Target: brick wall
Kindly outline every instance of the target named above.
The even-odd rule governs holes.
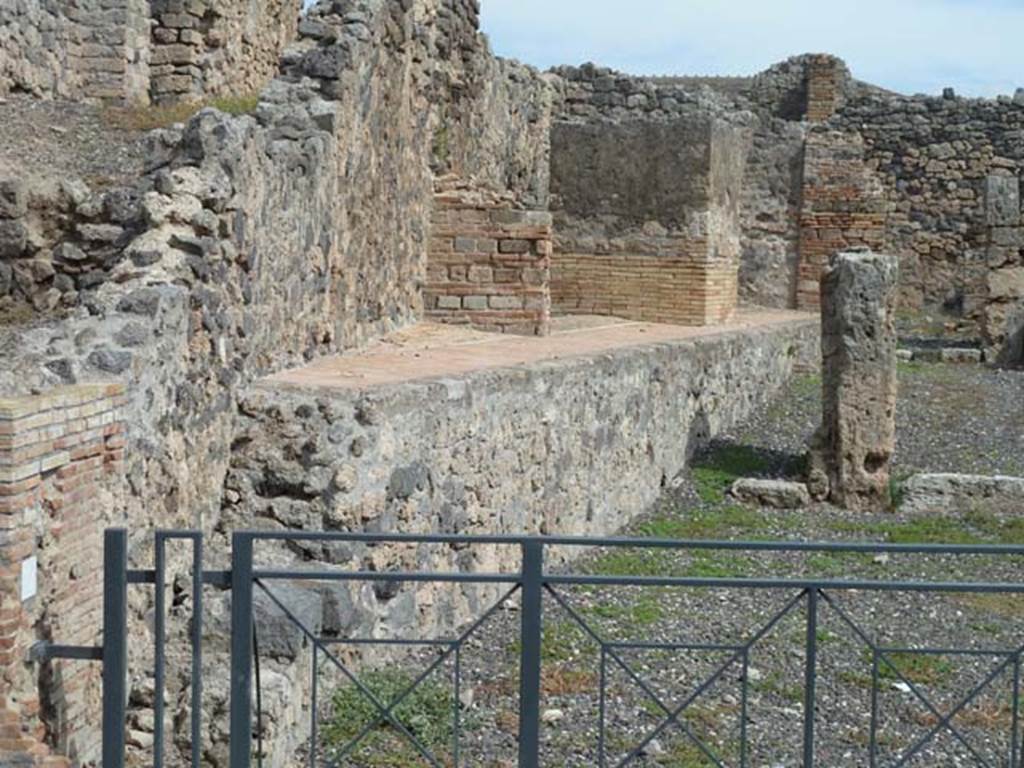
[[[809,133],[805,148],[803,198],[800,222],[799,265],[797,291],[797,308],[816,312],[820,306],[819,286],[821,273],[833,254],[860,248],[883,250],[888,208],[879,183],[865,163],[863,141],[856,135],[822,130]]]
[[[85,385],[59,389],[43,395],[0,400],[0,765],[62,765],[61,754],[78,764],[98,759],[100,748],[100,666],[92,662],[58,661],[39,664],[26,662],[31,645],[41,640],[74,645],[98,645],[102,613],[102,532],[107,522],[99,511],[114,509],[124,453],[124,428],[119,416],[124,393],[119,385]],[[28,598],[22,594],[24,562],[36,557],[38,593]]]
[[[559,253],[552,265],[552,302],[555,313],[610,315],[634,320],[700,326],[728,322],[735,314],[738,292],[738,264],[732,261],[710,261],[693,254],[670,257],[628,253],[602,254]]]
[[[824,122],[834,115],[839,107],[848,71],[841,60],[829,55],[813,55],[808,58],[807,69],[807,100],[806,119],[810,122]]]
[[[461,185],[438,190],[435,196],[424,301],[427,318],[441,322],[469,324],[480,329],[531,335],[547,335],[550,324],[551,215],[545,212],[516,210],[508,196]]]

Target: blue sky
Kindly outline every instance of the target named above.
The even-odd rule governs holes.
[[[950,85],[963,95],[992,96],[1024,87],[1024,0],[628,0],[482,0],[482,26],[497,53],[543,68],[562,63],[578,64],[587,60],[635,74],[752,74],[795,53],[830,52],[847,59],[856,77],[896,91],[935,93]]]

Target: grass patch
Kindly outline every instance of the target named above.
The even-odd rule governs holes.
[[[915,684],[926,685],[932,685],[940,683],[949,679],[953,672],[953,665],[945,659],[936,655],[909,653],[886,653],[886,659],[879,659],[879,680],[900,681],[904,678]],[[872,661],[871,651],[865,651],[865,658],[868,663]]]
[[[737,505],[726,505],[711,509],[695,510],[684,515],[674,514],[661,515],[638,525],[636,529],[636,535],[651,538],[687,540],[702,540],[726,538],[739,534],[751,536],[761,534],[768,528],[769,522],[765,515],[757,511]]]
[[[582,613],[598,618],[628,624],[632,626],[648,626],[658,623],[663,617],[663,607],[657,598],[650,594],[644,594],[626,604],[609,603],[591,606],[583,609]]]
[[[725,502],[727,492],[735,481],[741,478],[763,474],[769,470],[768,460],[752,447],[740,445],[721,446],[710,454],[697,461],[692,468],[691,475],[696,491],[703,502],[710,504],[721,504]]]
[[[659,576],[705,578],[733,578],[748,573],[755,563],[750,557],[729,552],[711,551],[694,551],[691,557],[676,557],[668,550],[617,549],[595,558],[587,569],[590,574],[614,576]]]
[[[872,555],[867,553],[858,553],[818,552],[809,555],[806,560],[807,571],[809,575],[833,578],[847,576],[877,565],[874,561]]]
[[[541,646],[541,656],[543,662],[556,663],[566,662],[585,655],[592,655],[595,649],[582,629],[576,621],[562,621],[546,622],[543,626]],[[509,644],[509,652],[518,657],[522,651],[522,643],[520,638]]]
[[[254,112],[259,102],[259,94],[243,94],[219,97],[206,101],[193,101],[174,104],[120,107],[108,107],[103,112],[104,122],[110,127],[122,130],[143,132],[186,122],[202,109],[211,107],[228,114],[237,116]]]
[[[1024,595],[1014,594],[983,593],[968,594],[954,598],[954,602],[977,612],[988,615],[993,615],[1019,621],[1024,619]],[[986,631],[991,635],[1000,629],[994,625],[985,625],[980,627],[973,627],[978,631]]]
[[[700,551],[694,554],[692,562],[686,567],[684,572],[686,576],[694,578],[736,578],[750,573],[750,569],[754,566],[754,561],[749,557],[728,552]]]
[[[790,386],[793,392],[801,397],[809,397],[820,393],[822,388],[822,379],[820,374],[809,374],[800,376],[793,380]]]
[[[451,686],[427,678],[417,686],[393,711],[394,718],[429,749],[439,755],[446,754],[452,744],[454,696]],[[323,728],[324,744],[329,751],[341,749],[366,728],[378,720],[378,711],[364,694],[352,684],[338,690],[332,698],[333,718]],[[372,768],[402,768],[422,765],[422,757],[393,725],[378,723],[355,752],[363,764]],[[385,669],[367,672],[360,681],[387,707],[414,682],[415,676],[398,670]]]

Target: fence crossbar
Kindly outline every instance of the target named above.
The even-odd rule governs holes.
[[[873,642],[867,635],[827,593],[822,593],[822,597],[848,627],[866,644],[878,661],[882,662],[897,675],[900,680],[938,721],[937,725],[911,748],[892,768],[898,768],[915,756],[939,733],[945,728],[984,766],[989,766],[990,762],[984,758],[955,726],[952,720],[997,678],[1014,659],[1012,654],[998,665],[982,683],[974,688],[949,715],[943,715],[933,703],[908,676],[903,673],[887,653],[893,651],[881,647]],[[877,686],[877,676],[873,684]]]
[[[622,658],[616,651],[616,645],[605,642],[589,625],[568,603],[560,594],[549,585],[545,585],[545,589],[583,630],[613,659],[642,690],[669,718],[666,724],[676,724],[692,742],[711,760],[719,766],[723,766],[716,753],[699,738],[686,723],[671,717],[671,710],[641,677]]]
[[[260,580],[254,580],[255,584],[260,587],[294,625],[295,624],[313,645],[315,650],[319,649],[336,667],[399,732],[403,734],[428,762],[436,768],[441,768],[440,764],[436,759],[405,726],[392,716],[390,710],[381,703],[375,694],[369,689],[325,646],[319,643],[317,638]]]

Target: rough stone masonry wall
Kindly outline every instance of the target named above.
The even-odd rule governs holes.
[[[901,263],[901,302],[907,309],[939,308],[982,326],[988,303],[989,270],[1000,267],[988,264],[989,232],[985,204],[986,181],[990,176],[1021,177],[1024,172],[1024,102],[1006,97],[992,100],[901,96],[863,88],[828,122],[831,127],[863,136],[866,166],[877,175],[892,209],[885,231],[885,251],[899,255]]]
[[[687,341],[661,343],[436,381],[411,382],[364,392],[283,390],[267,383],[252,388],[241,404],[245,414],[233,452],[224,519],[228,527],[253,527],[281,531],[358,531],[596,535],[613,533],[653,502],[696,449],[768,400],[798,368],[818,359],[818,326],[811,320]],[[396,590],[348,585],[315,586],[289,585],[286,597],[315,631],[350,637],[441,637],[486,608],[487,591],[405,584]],[[306,565],[346,568],[495,571],[515,569],[519,554],[507,548],[441,550],[424,547],[330,547],[296,544],[261,550],[261,562],[272,565],[294,561],[297,546]],[[273,675],[273,696],[283,704],[274,708],[273,733],[300,740],[309,718],[308,653],[266,605],[261,644],[275,649],[263,672]]]
[[[39,96],[76,99],[93,98],[123,101],[144,101],[148,99],[149,19],[148,3],[144,0],[66,0],[62,2],[45,2],[41,0],[16,0],[0,8],[0,95],[10,92],[24,92]]]
[[[99,644],[102,612],[102,531],[118,510],[125,440],[122,417],[123,391],[119,386],[89,385],[56,389],[44,396],[0,399],[0,764],[54,766],[66,764],[55,752],[77,763],[98,758],[100,733],[100,673],[96,664],[57,660],[41,664],[28,662],[30,647],[39,640],[87,646]],[[23,567],[36,563],[38,593],[23,592]]]
[[[238,391],[259,376],[320,354],[358,346],[421,317],[433,194],[431,163],[440,115],[434,101],[445,93],[436,86],[452,63],[437,52],[451,48],[438,11],[470,20],[465,3],[388,3],[369,1],[349,4],[323,3],[305,18],[302,38],[286,53],[280,75],[268,86],[254,115],[231,117],[207,109],[183,128],[154,133],[149,175],[125,196],[79,201],[57,214],[54,237],[69,237],[81,253],[83,281],[72,275],[73,299],[57,313],[41,313],[26,324],[0,328],[0,392],[25,395],[59,385],[101,380],[127,384],[124,420],[130,426],[123,477],[124,516],[131,521],[137,559],[142,563],[152,527],[195,527],[211,532],[220,528],[221,493],[236,427]],[[544,178],[517,149],[496,142],[480,160],[490,175],[509,179]],[[148,658],[141,650],[133,661],[133,725],[145,731]],[[132,604],[132,630],[138,650],[149,646],[151,595],[139,590]],[[224,757],[223,733],[213,728],[207,735],[214,764]],[[31,697],[38,681],[19,678],[18,696]],[[5,221],[25,222],[30,213],[18,206]],[[79,231],[88,223],[90,235],[107,235],[96,243]],[[210,555],[215,563],[223,550],[213,546]],[[500,125],[501,114],[485,120]],[[47,738],[59,743],[61,730]],[[504,109],[501,99],[486,102]]]
[[[424,301],[426,318],[447,323],[464,323],[480,329],[531,335],[546,335],[550,328],[550,305],[551,215],[545,211],[516,210],[509,196],[472,188],[462,183],[442,185],[435,194]]]
[[[303,0],[152,0],[151,7],[153,21],[150,90],[153,101],[160,103],[229,95],[241,96],[257,93],[268,80],[277,73],[281,52],[295,39]]]
[[[295,38],[302,0],[152,0],[59,0],[15,0],[0,7],[0,95],[12,91],[27,92],[38,96],[139,103],[193,100],[222,95],[247,95],[256,92],[277,72],[281,51]]]

